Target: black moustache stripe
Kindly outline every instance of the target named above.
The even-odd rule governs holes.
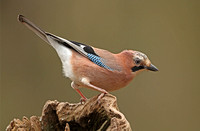
[[[144,66],[135,66],[131,68],[133,73],[134,72],[135,72],[139,70],[144,69]]]

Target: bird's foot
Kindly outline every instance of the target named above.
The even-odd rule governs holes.
[[[102,93],[98,96],[97,100],[99,104],[100,102],[100,100],[106,95],[104,94],[108,94],[108,92],[106,91]]]
[[[88,99],[85,97],[84,99],[82,96],[80,100],[81,104],[85,104]]]

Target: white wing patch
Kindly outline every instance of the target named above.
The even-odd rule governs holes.
[[[81,45],[79,46],[82,48],[86,47],[87,46]]]

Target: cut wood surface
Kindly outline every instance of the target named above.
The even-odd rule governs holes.
[[[52,101],[48,100],[45,104],[42,111],[42,115],[40,117],[34,116],[30,117],[30,119],[26,118],[28,117],[23,117],[22,120],[18,119],[15,119],[11,121],[6,130],[9,131],[18,131],[16,130],[24,131],[28,130],[29,131],[43,131],[41,130],[48,131],[97,131],[95,130],[104,131],[131,131],[131,128],[129,123],[126,119],[124,115],[119,111],[117,104],[116,97],[110,94],[105,94],[100,100],[98,96],[94,96],[93,98],[89,99],[83,103],[84,102],[75,103],[63,102],[59,102],[56,100]]]

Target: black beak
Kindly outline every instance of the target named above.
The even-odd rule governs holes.
[[[152,71],[158,71],[158,68],[152,64],[149,65],[151,66],[145,66],[146,69]]]

